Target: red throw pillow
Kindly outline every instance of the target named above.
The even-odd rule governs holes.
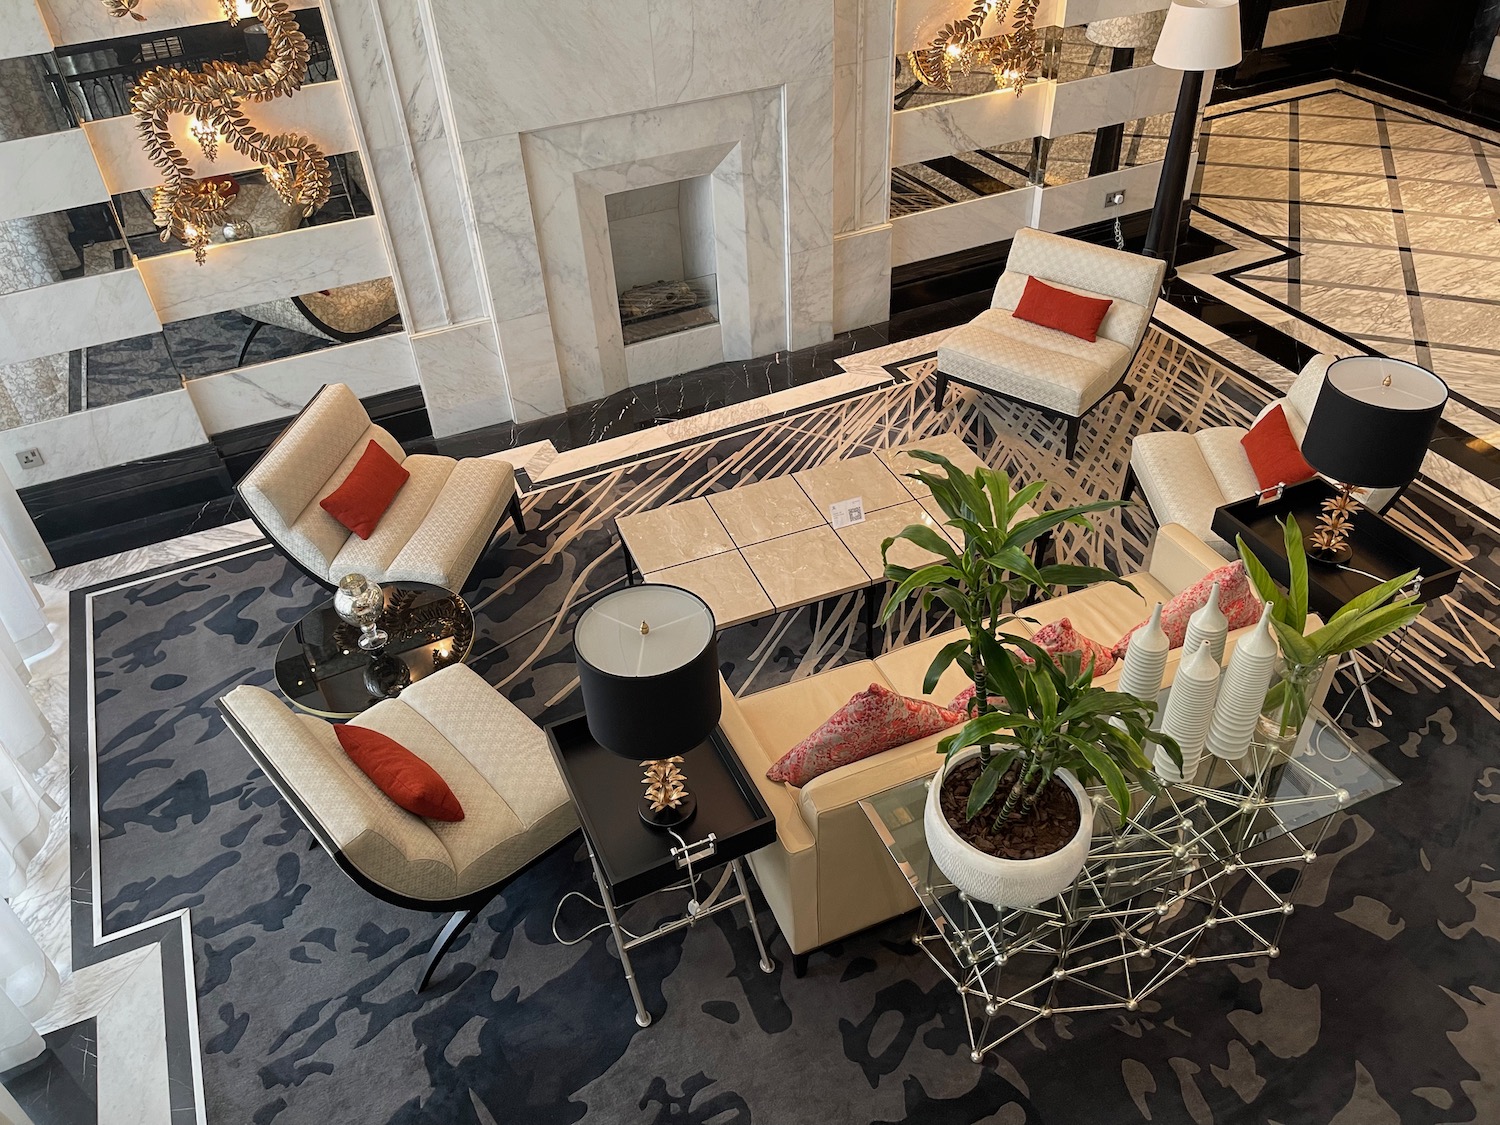
[[[809,736],[790,750],[767,771],[766,778],[801,787],[825,772],[942,731],[964,720],[965,716],[924,700],[907,698],[880,684],[872,683],[867,690],[858,693]]]
[[[1079,633],[1068,618],[1064,617],[1037,630],[1030,638],[1034,643],[1055,657],[1070,652],[1081,653],[1083,667],[1087,667],[1092,662],[1094,666],[1094,677],[1101,677],[1114,667],[1115,659],[1110,648]]]
[[[1098,330],[1113,303],[1111,299],[1088,297],[1051,286],[1035,277],[1028,277],[1023,294],[1012,316],[1048,328],[1062,331],[1091,343],[1096,341]]]
[[[1258,624],[1263,605],[1248,577],[1243,561],[1237,560],[1213,571],[1193,585],[1183,590],[1162,608],[1162,627],[1173,649],[1183,647],[1189,618],[1207,602],[1212,586],[1217,581],[1220,585],[1219,607],[1227,619],[1230,631]],[[1113,648],[1115,660],[1123,659],[1134,634],[1149,623],[1149,618],[1132,628]]]
[[[402,808],[417,815],[441,821],[461,821],[465,815],[460,802],[442,777],[425,761],[386,735],[374,729],[344,723],[333,728],[340,744],[351,759],[381,791]]]
[[[373,439],[344,481],[320,502],[320,506],[340,523],[362,539],[368,539],[401,488],[410,477],[410,473]]]
[[[1240,441],[1257,479],[1259,489],[1263,492],[1281,485],[1294,485],[1310,480],[1316,475],[1316,471],[1305,459],[1287,421],[1282,405],[1278,403],[1256,422]]]

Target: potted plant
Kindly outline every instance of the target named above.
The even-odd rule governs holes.
[[[1090,528],[1089,513],[1121,506],[1122,501],[1103,501],[1032,515],[1027,507],[1047,485],[1040,481],[1012,493],[1008,475],[981,466],[968,476],[940,455],[919,451],[911,455],[943,470],[910,474],[927,486],[962,544],[956,548],[930,527],[915,524],[883,544],[884,552],[900,537],[938,556],[933,562],[913,569],[886,562],[886,576],[897,585],[882,615],[887,620],[904,600],[918,594],[925,609],[939,604],[953,612],[966,635],[941,649],[926,673],[923,692],[931,692],[947,667],[958,662],[975,688],[967,723],[938,745],[945,761],[930,790],[924,819],[933,860],[955,885],[975,899],[1003,907],[1027,907],[1062,892],[1082,869],[1092,833],[1093,803],[1082,787],[1094,781],[1105,785],[1123,817],[1131,805],[1130,785],[1159,789],[1144,747],[1148,741],[1159,742],[1180,765],[1180,752],[1173,741],[1148,729],[1156,705],[1093,685],[1093,665],[1083,666],[1078,653],[1055,659],[1024,636],[1004,630],[1017,617],[1006,609],[1032,591],[1049,597],[1053,587],[1081,587],[1122,578],[1103,568],[1057,564],[1037,566],[1024,548],[1063,523]]]
[[[1316,691],[1331,658],[1342,656],[1410,625],[1426,607],[1415,599],[1415,570],[1385,582],[1348,601],[1320,629],[1305,635],[1309,595],[1308,564],[1301,529],[1293,517],[1282,521],[1289,580],[1284,593],[1241,537],[1236,541],[1249,577],[1261,599],[1272,607],[1271,621],[1282,651],[1281,676],[1268,693],[1259,728],[1260,739],[1269,747],[1289,751],[1307,719]]]

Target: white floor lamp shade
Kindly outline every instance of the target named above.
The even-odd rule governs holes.
[[[1169,9],[1153,55],[1153,63],[1163,68],[1184,71],[1213,71],[1237,65],[1242,59],[1239,0],[1174,0]]]
[[[0,748],[26,771],[35,772],[51,758],[56,748],[55,736],[50,724],[42,713],[30,691],[17,672],[7,664],[0,663]]]
[[[18,495],[14,485],[4,472],[0,470],[0,539],[8,544],[25,574],[33,576],[51,571],[54,567],[53,560],[43,540]]]
[[[23,570],[7,542],[0,540],[0,626],[4,627],[22,657],[29,658],[49,649],[53,644],[44,612],[42,600],[30,578]]]

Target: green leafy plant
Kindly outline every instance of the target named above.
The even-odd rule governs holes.
[[[1374,642],[1411,624],[1426,608],[1412,591],[1416,570],[1386,581],[1347,602],[1320,628],[1306,635],[1309,590],[1308,563],[1301,530],[1294,518],[1281,521],[1288,567],[1288,584],[1284,592],[1240,536],[1236,543],[1250,579],[1261,599],[1272,607],[1271,621],[1287,664],[1308,668],[1321,666],[1328,658],[1345,654]],[[1281,709],[1281,734],[1300,729],[1310,709],[1309,694],[1288,689],[1289,679],[1284,679],[1272,687],[1266,702],[1267,710]]]
[[[908,474],[928,487],[962,545],[957,547],[931,527],[916,523],[883,543],[886,577],[896,585],[881,618],[887,621],[904,601],[917,595],[924,610],[939,604],[952,612],[967,635],[943,647],[927,671],[922,691],[930,694],[945,671],[957,662],[975,688],[970,721],[938,746],[946,757],[968,746],[979,746],[981,773],[971,791],[967,814],[972,820],[993,804],[1000,822],[1028,810],[1059,768],[1071,769],[1083,783],[1103,782],[1123,815],[1130,807],[1129,785],[1157,788],[1144,747],[1149,740],[1163,745],[1180,765],[1180,752],[1173,741],[1148,729],[1156,704],[1093,686],[1093,665],[1083,668],[1078,653],[1055,659],[1024,636],[1004,630],[1018,616],[1009,609],[1033,591],[1046,598],[1057,588],[1087,587],[1103,581],[1130,585],[1107,569],[1069,564],[1037,565],[1025,549],[1063,524],[1092,529],[1089,514],[1123,506],[1124,501],[1100,501],[1032,515],[1028,507],[1047,486],[1041,481],[1013,491],[1008,474],[982,467],[967,475],[941,455],[916,450],[910,455],[940,469]],[[889,549],[900,538],[937,556],[932,562],[911,569],[889,561]],[[1011,766],[1018,766],[1015,782],[1002,791],[1001,784]]]

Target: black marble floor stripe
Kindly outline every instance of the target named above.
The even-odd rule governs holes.
[[[1376,106],[1374,113],[1387,175],[1386,180],[1407,294],[1408,306],[1418,361],[1423,367],[1432,368],[1432,356],[1427,342],[1429,338],[1414,256],[1411,249],[1411,239],[1405,217],[1398,171],[1390,145],[1389,125],[1383,106]]]
[[[0,1075],[0,1080],[33,1125],[99,1125],[98,1084],[97,1021],[91,1018],[50,1033],[43,1038],[47,1048],[37,1060]]]
[[[1287,114],[1288,176],[1288,239],[1293,244],[1300,242],[1302,225],[1301,211],[1300,152],[1300,124],[1298,103],[1294,101],[1289,105]],[[1287,261],[1288,298],[1290,302],[1300,310],[1301,256],[1292,256]]]

